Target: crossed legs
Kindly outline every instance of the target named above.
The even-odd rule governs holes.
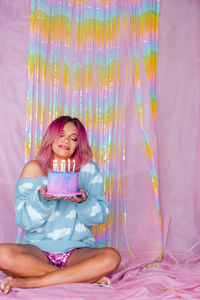
[[[5,294],[13,287],[26,288],[33,288],[68,283],[89,283],[98,282],[109,283],[109,279],[105,276],[117,268],[120,263],[120,255],[115,249],[109,248],[83,248],[75,250],[71,255],[68,261],[66,269],[60,269],[54,266],[50,265],[47,257],[40,249],[34,246],[29,245],[2,244],[0,247],[0,270],[9,276],[1,283],[1,288]]]

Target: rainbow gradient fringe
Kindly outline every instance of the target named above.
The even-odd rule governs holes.
[[[75,1],[37,0],[31,0],[28,76],[27,109],[25,140],[25,162],[33,158],[38,149],[43,133],[51,121],[62,114],[75,116],[81,119],[86,127],[94,158],[97,162],[105,179],[105,188],[106,196],[111,205],[111,212],[107,222],[103,225],[94,228],[98,246],[109,246],[114,243],[118,249],[119,225],[119,218],[122,218],[124,237],[130,255],[134,258],[133,250],[130,245],[127,230],[127,214],[125,194],[125,163],[126,159],[125,120],[126,101],[121,97],[121,90],[126,88],[122,72],[122,67],[126,71],[131,65],[132,79],[132,84],[135,88],[134,104],[135,108],[135,118],[139,125],[138,134],[146,156],[149,161],[153,192],[160,221],[160,260],[162,256],[162,220],[160,211],[156,159],[156,99],[155,94],[158,23],[160,4],[159,0],[131,0],[126,3],[118,0]],[[143,101],[141,91],[141,58],[144,65],[145,75],[149,85],[149,92],[151,104],[152,122],[154,129],[154,138],[151,146],[143,120]],[[128,36],[127,43],[127,65],[123,66],[123,54],[121,48],[124,29]],[[116,231],[115,240],[113,242],[112,227],[114,221]]]

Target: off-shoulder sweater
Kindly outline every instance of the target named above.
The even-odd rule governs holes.
[[[31,244],[40,248],[41,250],[56,253],[62,253],[75,248],[90,247],[95,247],[96,245],[91,226],[105,223],[109,210],[109,204],[105,198],[103,179],[101,174],[96,164],[92,161],[80,168],[79,179],[79,188],[85,189],[88,196],[87,200],[79,204],[71,201],[62,199],[58,200],[45,200],[39,193],[40,186],[47,186],[47,176],[24,178],[20,178],[17,183],[16,190],[15,213],[15,218],[16,224],[22,228],[25,232],[23,240],[23,244]]]

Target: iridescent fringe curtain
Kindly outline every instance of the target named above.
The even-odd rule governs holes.
[[[97,238],[98,246],[113,246],[118,248],[119,238],[123,231],[124,239],[129,252],[134,258],[134,243],[127,232],[127,215],[131,213],[127,211],[125,194],[126,184],[125,180],[126,166],[126,132],[129,122],[127,118],[127,112],[130,101],[133,105],[132,117],[135,121],[138,136],[144,156],[149,162],[149,170],[152,181],[152,189],[160,225],[159,257],[162,255],[162,221],[160,212],[157,173],[156,115],[155,78],[156,71],[159,0],[132,0],[128,1],[114,0],[31,0],[30,31],[28,73],[28,85],[26,131],[25,152],[25,162],[33,158],[38,149],[43,134],[49,123],[55,118],[64,114],[79,118],[85,125],[93,152],[94,159],[98,164],[104,176],[106,197],[111,204],[111,211],[107,223],[94,229]],[[144,104],[148,101],[151,108],[148,118],[149,128],[144,121]],[[146,98],[142,91],[143,81],[145,83],[147,94]]]

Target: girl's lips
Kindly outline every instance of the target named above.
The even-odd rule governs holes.
[[[70,150],[70,147],[68,146],[63,145],[59,145],[60,148],[64,150]]]

